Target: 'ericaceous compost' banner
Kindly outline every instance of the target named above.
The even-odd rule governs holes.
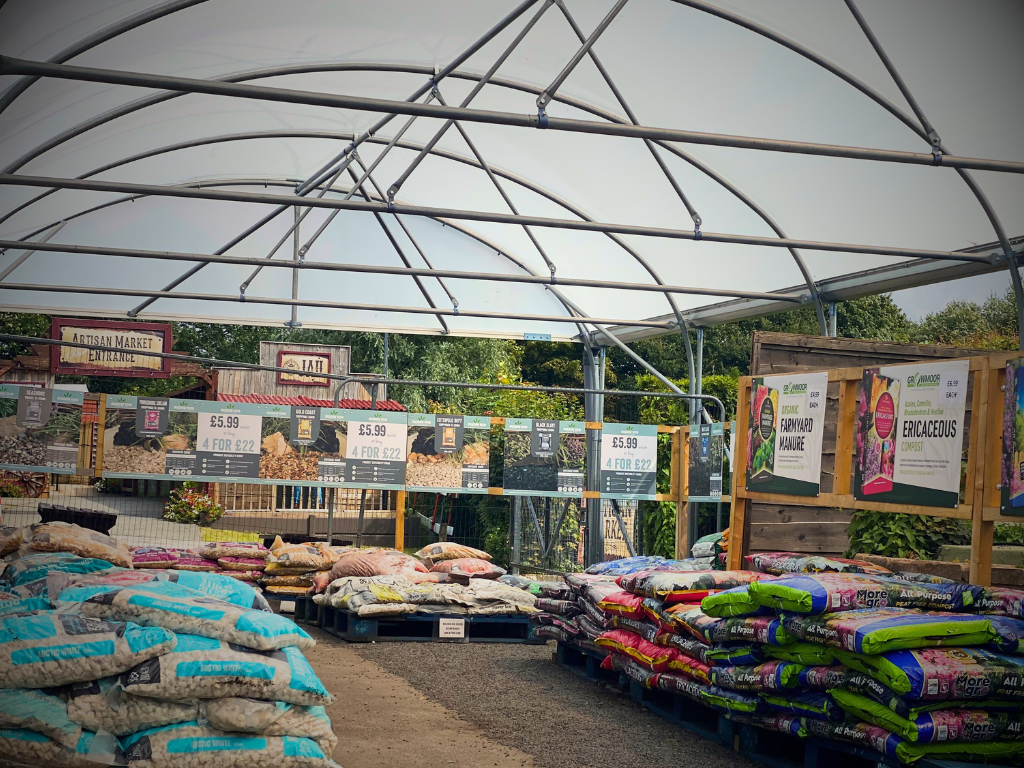
[[[958,505],[964,437],[964,424],[969,361],[946,362],[865,369],[859,393],[857,416],[857,457],[854,482],[854,496],[861,500],[954,508]]]
[[[755,378],[752,382],[746,461],[746,488],[752,491],[804,496],[819,496],[822,445],[828,372]]]

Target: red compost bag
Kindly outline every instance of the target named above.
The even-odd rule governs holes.
[[[331,580],[348,576],[409,575],[415,573],[427,573],[427,569],[416,559],[404,553],[393,550],[374,550],[366,552],[358,551],[351,552],[341,556],[331,569]]]

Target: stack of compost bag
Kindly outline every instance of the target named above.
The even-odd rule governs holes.
[[[5,765],[84,768],[101,764],[146,768],[199,765],[257,768],[331,768],[330,756],[337,742],[323,707],[333,700],[301,652],[315,641],[288,619],[265,610],[262,595],[242,581],[215,573],[132,569],[128,548],[108,537],[73,525],[55,523],[0,533],[0,551],[7,552],[0,569],[0,759]]]
[[[860,744],[906,763],[923,757],[994,760],[1024,757],[1024,658],[1017,656],[1024,631],[1018,591],[995,589],[908,574],[891,577],[851,572],[791,573],[775,579],[752,582],[736,602],[770,612],[793,641],[765,653],[801,666],[789,696],[791,713],[801,715],[806,734]],[[800,712],[793,700],[830,701],[828,718]],[[704,610],[711,612],[727,600],[725,593],[705,599]]]
[[[943,759],[1018,760],[1024,756],[1024,592],[1001,588],[984,588],[918,574],[893,574],[867,562],[790,553],[771,553],[747,558],[759,571],[642,570],[643,559],[600,565],[601,575],[565,575],[583,612],[575,620],[581,631],[571,642],[583,646],[584,627],[603,630],[591,643],[609,654],[602,664],[640,685],[680,694],[737,720],[765,729],[858,744],[907,763],[928,756]]]

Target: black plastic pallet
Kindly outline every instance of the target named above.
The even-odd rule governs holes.
[[[298,596],[294,598],[294,609],[293,620],[298,623],[317,625],[319,620],[319,613],[320,607],[314,602],[312,596]]]
[[[601,669],[599,665],[605,654],[570,643],[559,642],[554,656],[555,662],[579,676],[597,683],[611,684],[655,714],[696,734],[739,752],[755,762],[775,768],[906,768],[893,758],[855,745],[815,738],[802,738],[758,728],[739,722],[678,694],[647,688],[619,673]],[[922,758],[914,764],[914,768],[977,768],[978,764]],[[989,764],[985,768],[1008,768]]]
[[[491,643],[545,644],[546,639],[533,636],[528,617],[519,615],[477,616],[437,614],[414,614],[398,617],[362,618],[348,611],[336,609],[329,606],[321,606],[319,612],[319,626],[330,634],[349,642],[443,642],[466,643],[474,642]],[[462,637],[441,637],[441,619],[455,619],[464,621]]]

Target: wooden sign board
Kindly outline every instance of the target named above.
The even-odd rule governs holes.
[[[277,366],[289,369],[294,372],[278,372],[277,380],[278,384],[324,387],[330,386],[330,380],[321,374],[327,374],[331,372],[331,352],[316,352],[281,350],[278,354]]]
[[[51,328],[51,337],[55,340],[112,347],[117,351],[65,346],[57,347],[50,355],[50,369],[52,374],[101,375],[128,377],[167,378],[171,377],[171,360],[144,354],[148,352],[170,353],[173,345],[172,325],[165,324],[53,318]]]

